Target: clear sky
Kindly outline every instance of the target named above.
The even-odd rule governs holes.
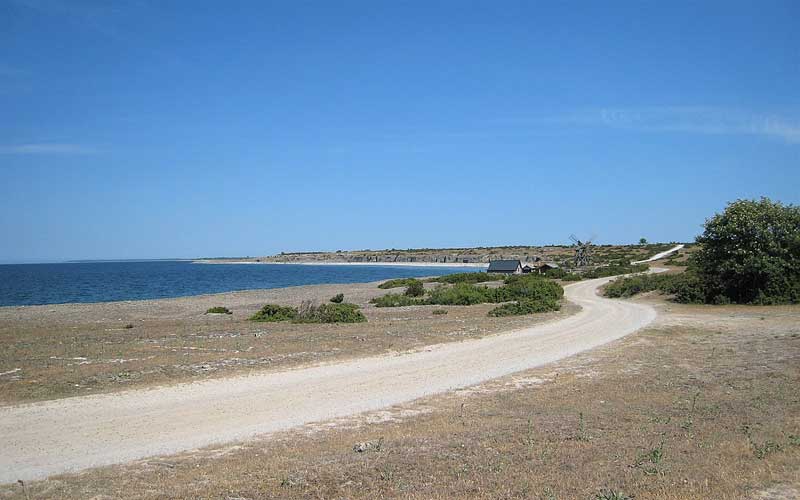
[[[799,1],[644,2],[290,1],[216,2],[184,1],[0,0],[0,261],[262,255],[280,251],[567,243],[569,234],[598,236],[599,243],[692,240],[705,218],[736,198],[767,196],[789,203],[800,203],[800,7]]]

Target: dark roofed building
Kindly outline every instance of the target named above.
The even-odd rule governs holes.
[[[560,267],[559,265],[553,262],[539,262],[536,268],[536,270],[540,273],[545,273],[550,270],[555,269],[559,269]]]
[[[496,260],[490,262],[488,267],[487,272],[492,273],[515,274],[522,274],[522,266],[520,260]]]

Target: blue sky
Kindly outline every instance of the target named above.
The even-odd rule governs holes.
[[[281,251],[565,243],[569,234],[596,235],[601,243],[693,240],[704,220],[734,198],[767,196],[796,205],[800,197],[800,2],[380,2],[200,2],[0,0],[0,261],[260,255]]]

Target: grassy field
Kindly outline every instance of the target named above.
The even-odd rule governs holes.
[[[387,293],[372,284],[310,286],[149,301],[0,308],[0,405],[121,390],[240,374],[258,370],[274,370],[382,353],[418,349],[427,345],[475,338],[558,318],[575,312],[575,306],[566,306],[562,311],[521,317],[491,318],[486,315],[497,304],[483,304],[469,307],[417,306],[391,310],[376,308],[368,302],[371,298]],[[369,322],[356,324],[316,324],[258,323],[247,320],[265,303],[297,306],[307,300],[324,303],[337,293],[344,293],[347,300],[360,305]],[[228,307],[232,314],[205,314],[211,307]]]
[[[685,306],[643,296],[661,311],[655,326],[614,343],[557,363],[447,395],[425,399],[408,405],[280,435],[276,438],[94,470],[78,475],[66,475],[27,485],[29,497],[94,498],[124,497],[139,498],[483,498],[590,499],[594,498],[683,499],[797,498],[800,493],[800,400],[800,307]],[[3,498],[26,498],[20,485],[4,487]]]

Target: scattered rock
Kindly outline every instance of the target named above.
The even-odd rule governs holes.
[[[383,443],[383,438],[381,438],[377,441],[370,441],[358,443],[353,446],[353,451],[360,453],[368,452],[373,451],[381,451]]]

